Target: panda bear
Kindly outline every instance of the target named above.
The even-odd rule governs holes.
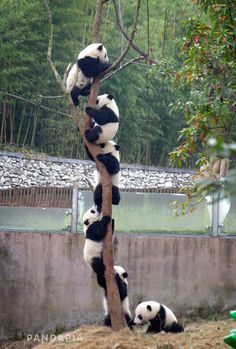
[[[79,53],[77,61],[73,66],[69,73],[67,78],[66,85],[68,91],[71,95],[74,104],[76,107],[79,103],[78,99],[80,95],[84,96],[88,96],[90,93],[91,85],[93,81],[93,78],[109,67],[107,52],[106,48],[100,43],[95,43],[88,46]]]
[[[100,214],[97,209],[98,208],[94,205],[84,214],[83,219],[84,229],[84,233],[86,237],[84,248],[84,259],[87,264],[92,267],[95,273],[99,275],[104,274],[104,267],[102,257],[103,241],[107,233],[108,225],[111,220],[111,216],[103,216],[100,221]]]
[[[86,113],[95,121],[91,125],[85,132],[85,138],[91,143],[101,144],[113,139],[115,136],[119,126],[119,111],[113,95],[109,94],[99,95],[96,101],[96,108],[88,107],[86,109]]]
[[[107,51],[103,44],[99,43],[93,43],[89,45],[79,53],[77,62],[80,69],[85,76],[85,77],[89,78],[93,78],[97,76],[102,72],[108,68],[110,66],[109,61],[107,54]]]
[[[120,146],[113,141],[109,141],[106,143],[100,145],[101,149],[101,153],[97,157],[98,160],[103,163],[107,171],[110,175],[112,180],[112,204],[118,205],[120,201],[120,197],[119,186],[121,174],[120,169],[120,157],[119,152]],[[102,205],[102,187],[100,174],[98,170],[95,170],[95,179],[96,181],[94,195],[94,202],[100,212]]]
[[[71,95],[72,100],[75,106],[79,106],[79,101],[78,99],[80,95],[84,96],[88,96],[90,93],[91,86],[93,79],[91,78],[87,78],[82,72],[79,68],[77,63],[75,63],[69,72],[66,82],[66,86],[68,91]]]
[[[131,326],[132,315],[131,314],[128,295],[128,274],[122,266],[114,265],[115,275],[115,277],[121,301],[122,306],[126,320],[128,326]],[[104,290],[103,304],[105,316],[104,323],[105,326],[111,326],[111,321],[109,312],[107,296],[106,283],[104,273],[102,275],[98,275],[97,280],[98,278],[98,283]]]
[[[166,306],[154,301],[148,301],[146,302],[141,302],[136,308],[135,313],[135,317],[132,322],[132,325],[139,325],[146,324],[148,321],[150,324],[147,330],[147,333],[158,333],[162,331],[176,333],[185,331],[184,329],[177,321],[177,319],[171,309]]]

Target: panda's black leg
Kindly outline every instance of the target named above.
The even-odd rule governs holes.
[[[132,320],[130,316],[128,315],[130,314],[125,313],[125,316],[127,324],[128,325],[131,330],[132,328]]]
[[[159,333],[160,331],[160,329],[156,328],[151,325],[147,328],[146,334],[147,333]]]
[[[100,132],[101,134],[102,130],[100,126],[95,126],[94,128],[86,130],[85,132],[85,136],[87,140],[91,143],[95,143],[99,138]]]
[[[88,96],[90,94],[91,88],[91,84],[90,84],[86,86],[80,91],[80,95],[83,96]]]
[[[112,188],[112,204],[114,205],[118,205],[120,201],[120,194],[119,189],[118,187],[113,185]]]
[[[74,86],[71,92],[71,97],[75,106],[78,106],[79,105],[79,101],[78,98],[80,94],[80,89],[76,86]]]
[[[94,257],[91,265],[94,272],[98,275],[104,275],[105,269],[105,267],[103,263],[103,259],[98,257]]]
[[[105,317],[104,321],[104,325],[110,327],[111,327],[111,321],[110,316],[108,313]]]
[[[165,332],[169,332],[174,333],[184,332],[184,330],[183,326],[176,322],[173,322],[170,327],[169,326],[166,330],[165,328]]]
[[[95,189],[94,194],[94,202],[97,207],[98,211],[101,212],[102,204],[102,185],[100,184],[98,184]]]
[[[89,151],[87,146],[86,145],[85,143],[84,145],[87,155],[91,161],[94,161],[94,158],[93,157]]]

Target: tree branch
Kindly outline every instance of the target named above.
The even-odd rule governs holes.
[[[131,64],[132,64],[140,60],[142,60],[145,58],[142,56],[140,57],[139,57],[132,59],[131,60],[127,62],[118,69],[117,69],[113,72],[111,73],[101,80],[101,84],[102,83],[111,77],[125,68]]]
[[[158,64],[158,62],[157,61],[152,59],[149,57],[149,53],[146,52],[141,49],[132,41],[131,43],[131,47],[142,56],[144,57],[146,61],[150,64]],[[113,0],[114,7],[116,16],[116,19],[117,25],[119,29],[127,40],[129,41],[130,39],[128,35],[125,31],[119,17],[119,12],[117,7],[116,0]]]
[[[137,28],[138,21],[140,9],[141,4],[141,0],[137,0],[137,4],[136,9],[133,26],[133,30],[132,31],[126,47],[118,59],[105,71],[105,75],[106,75],[117,68],[117,67],[121,62],[128,52],[128,51],[132,44]]]
[[[63,112],[57,111],[59,110],[52,109],[42,105],[40,105],[37,103],[26,99],[20,96],[10,93],[2,91],[0,91],[0,94],[6,95],[14,98],[25,102],[38,107],[40,108],[48,111],[57,113],[59,115],[65,116],[71,118],[71,115]]]
[[[150,25],[149,21],[150,23],[149,8],[149,0],[146,0],[147,12],[147,45],[148,43],[147,52],[147,56],[149,56],[150,50]]]

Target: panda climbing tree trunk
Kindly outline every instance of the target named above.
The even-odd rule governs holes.
[[[103,256],[104,263],[106,267],[105,274],[109,311],[113,330],[118,331],[127,326],[124,314],[122,308],[118,288],[115,279],[113,254],[112,235],[112,224],[110,223],[108,227],[108,231],[104,241]],[[67,90],[64,82],[57,71],[56,67],[52,60],[53,31],[52,14],[50,9],[48,0],[41,0],[43,1],[47,11],[50,29],[47,58],[56,79],[68,99],[76,125],[83,136],[84,145],[85,144],[95,160],[100,152],[99,147],[94,144],[88,142],[84,136],[84,132],[90,123],[90,118],[86,113],[81,121],[81,119],[79,110],[74,105],[70,95]],[[141,0],[137,0],[136,12],[135,13],[133,27],[130,37],[124,50],[118,59],[105,71],[100,74],[93,82],[88,102],[89,106],[94,107],[97,99],[101,79],[112,71],[117,70],[120,63],[126,55],[133,41],[137,27]],[[102,211],[103,215],[107,215],[112,216],[112,185],[111,178],[103,164],[96,160],[96,165],[101,176],[103,195]],[[92,36],[92,42],[100,42],[99,34],[102,16],[102,7],[108,0],[96,0],[96,11],[94,21]],[[142,59],[144,57],[139,57],[135,60]]]
[[[115,278],[112,239],[112,223],[110,222],[108,226],[108,230],[103,245],[103,259],[105,266],[105,274],[107,293],[108,304],[112,327],[113,330],[118,331],[123,328],[127,327],[125,317],[123,312],[118,289]],[[96,165],[101,175],[102,187],[102,195],[103,199],[102,204],[102,212],[103,216],[112,216],[112,185],[111,178],[103,164],[96,160]],[[100,41],[99,35],[102,16],[102,10],[103,0],[96,0],[96,10],[93,27],[92,40],[95,43]],[[93,82],[88,101],[89,106],[95,107],[98,94],[101,77],[97,77]],[[81,132],[83,134],[90,122],[90,118],[87,114],[83,120]],[[84,141],[89,149],[90,151],[91,145],[84,138]],[[99,148],[96,145],[96,153]],[[95,160],[96,157],[92,156]]]

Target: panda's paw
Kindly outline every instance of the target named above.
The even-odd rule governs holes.
[[[90,114],[93,109],[93,108],[88,106],[87,108],[86,106],[86,112],[89,116]]]
[[[109,216],[103,216],[102,220],[105,225],[106,223],[106,225],[110,223],[111,219],[111,217]]]
[[[103,154],[98,154],[97,156],[97,160],[101,162],[103,162],[104,156]]]

